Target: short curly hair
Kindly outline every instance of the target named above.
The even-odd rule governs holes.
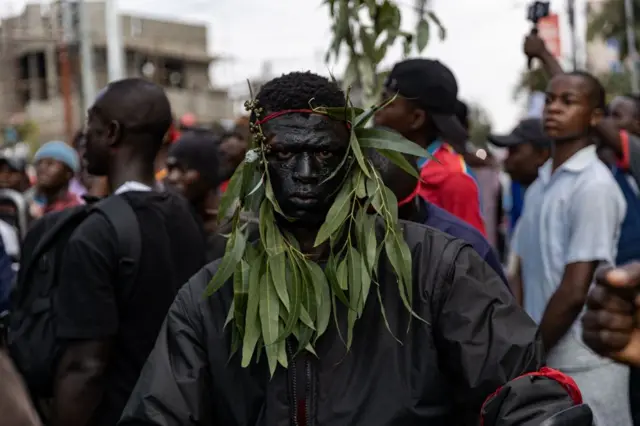
[[[310,109],[310,100],[313,107],[346,107],[346,99],[345,94],[335,82],[314,73],[308,72],[292,72],[273,79],[263,85],[256,97],[258,107],[263,108],[265,113],[270,113],[292,109]],[[250,121],[255,121],[255,116],[252,112]]]

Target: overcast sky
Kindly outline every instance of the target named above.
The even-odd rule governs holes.
[[[277,75],[292,70],[310,70],[327,74],[328,67],[322,60],[329,41],[329,13],[319,0],[119,0],[119,8],[125,12],[208,23],[211,53],[224,55],[228,59],[218,64],[214,71],[214,84],[226,86],[241,83],[245,78],[259,76],[264,61],[271,60],[273,73]],[[512,95],[514,86],[526,62],[521,52],[523,36],[531,28],[525,19],[527,2],[520,0],[432,0],[434,10],[446,27],[448,35],[443,43],[435,38],[436,30],[423,56],[440,59],[451,68],[458,79],[461,99],[480,103],[490,113],[496,131],[508,131],[522,115],[523,106],[514,102]],[[410,28],[415,22],[412,0],[399,0],[404,17],[403,24]],[[25,0],[0,0],[0,13],[19,12]],[[391,64],[401,58],[401,49],[399,45],[395,51],[390,52],[385,62]],[[552,8],[562,8],[565,1],[552,1]],[[340,74],[340,64],[331,69],[335,74]],[[562,42],[568,53],[567,36]]]

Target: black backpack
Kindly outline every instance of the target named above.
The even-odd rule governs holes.
[[[119,244],[118,288],[131,288],[136,275],[141,253],[141,237],[136,215],[127,201],[119,196],[111,196],[92,205],[79,206],[46,215],[35,223],[28,233],[23,244],[23,254],[16,287],[13,296],[9,322],[8,342],[10,353],[17,367],[23,376],[32,395],[44,398],[52,396],[54,371],[61,355],[61,348],[56,338],[56,325],[53,301],[59,282],[60,260],[65,247],[73,232],[90,214],[103,214],[114,227]]]

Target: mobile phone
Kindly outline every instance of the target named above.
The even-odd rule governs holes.
[[[536,1],[529,5],[527,13],[527,19],[535,24],[542,18],[547,17],[550,11],[550,2],[546,1],[547,2],[540,1]]]

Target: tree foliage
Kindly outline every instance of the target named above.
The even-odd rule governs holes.
[[[548,83],[549,79],[543,68],[535,68],[531,70],[524,70],[521,74],[520,78],[514,90],[514,98],[518,98],[522,95],[538,91],[545,91]]]
[[[487,111],[480,105],[476,103],[469,104],[469,139],[474,145],[482,147],[486,146],[486,142],[489,135],[491,133],[492,125],[490,117]]]
[[[406,57],[415,49],[419,54],[423,51],[431,39],[432,23],[436,27],[440,40],[446,38],[446,30],[438,18],[428,6],[428,0],[420,0],[415,8],[418,15],[418,21],[414,31],[401,30],[402,12],[398,3],[388,0],[324,0],[324,4],[328,7],[332,22],[332,40],[325,58],[326,62],[336,61],[345,48],[348,55],[348,61],[343,80],[345,87],[354,86],[362,89],[363,101],[366,105],[373,105],[378,99],[385,74],[381,73],[379,67],[387,52],[396,43],[402,41]]]
[[[600,38],[604,40],[615,39],[620,47],[620,55],[621,59],[625,59],[628,55],[626,35],[626,25],[624,0],[606,0],[606,2],[598,5],[600,10],[589,12],[587,31],[587,37],[589,41]],[[640,0],[633,0],[634,17],[640,17]],[[640,27],[636,24],[635,30],[636,46],[640,45]]]

